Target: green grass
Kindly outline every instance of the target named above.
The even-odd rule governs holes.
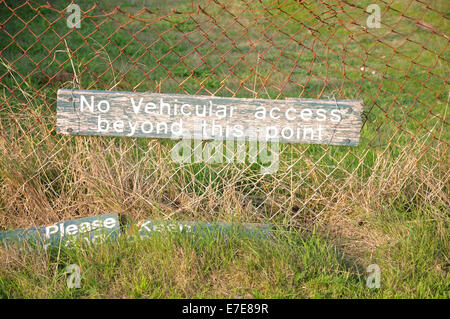
[[[387,245],[378,249],[371,255],[359,260],[345,254],[329,235],[315,231],[307,232],[274,230],[271,239],[261,239],[240,235],[232,230],[227,233],[227,237],[212,235],[197,237],[193,234],[165,233],[155,237],[130,241],[123,234],[117,242],[108,242],[100,245],[59,250],[55,248],[46,252],[21,254],[12,249],[4,250],[0,270],[0,296],[4,298],[200,298],[443,298],[449,298],[448,261],[448,245],[445,221],[442,217],[431,219],[431,215],[436,212],[424,210],[420,212],[410,212],[406,222],[403,213],[398,211],[379,216],[376,221],[391,240]],[[368,288],[366,284],[367,276],[366,269],[369,264],[378,264],[381,271],[381,288]],[[68,288],[66,267],[71,264],[79,265],[81,272],[80,288]]]

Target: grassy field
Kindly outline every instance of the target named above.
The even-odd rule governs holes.
[[[383,12],[381,29],[363,29],[367,15],[363,11],[372,1],[358,1],[357,7],[337,2],[305,1],[301,6],[293,1],[250,3],[234,1],[225,8],[212,1],[199,1],[201,10],[184,1],[154,2],[145,3],[149,10],[140,11],[144,2],[99,1],[99,8],[90,9],[80,29],[68,30],[65,18],[42,1],[38,12],[29,5],[8,1],[0,3],[0,104],[0,230],[49,224],[69,219],[114,212],[140,219],[271,222],[279,228],[273,241],[261,242],[237,237],[227,241],[211,238],[195,242],[180,235],[134,243],[124,240],[87,249],[24,255],[12,250],[1,250],[0,296],[7,298],[22,297],[140,297],[159,298],[163,297],[372,298],[449,298],[448,183],[449,172],[448,149],[448,62],[449,6],[446,1],[436,1],[428,7],[416,1],[396,0]],[[110,90],[124,90],[280,99],[291,97],[363,99],[365,112],[360,145],[352,148],[321,145],[281,145],[279,170],[271,175],[258,175],[261,164],[208,163],[179,164],[172,161],[169,154],[174,141],[131,138],[70,137],[55,134],[55,92],[61,87]],[[81,289],[67,289],[64,268],[70,264],[79,264],[83,273]],[[381,269],[381,289],[368,289],[366,267],[376,263]],[[77,2],[84,12],[93,6],[88,0]],[[67,4],[50,1],[56,9],[63,10]]]
[[[246,237],[231,231],[227,237],[211,235],[200,237],[169,233],[155,238],[138,240],[131,242],[122,237],[118,241],[88,248],[54,250],[33,254],[20,254],[15,250],[3,250],[0,271],[0,295],[4,298],[251,298],[449,298],[449,286],[443,266],[448,248],[447,238],[443,232],[444,222],[436,218],[432,211],[411,212],[408,221],[398,220],[400,213],[392,214],[388,219],[391,224],[385,235],[390,235],[393,241],[376,251],[372,256],[366,256],[365,261],[378,264],[381,271],[381,287],[369,289],[366,284],[368,274],[365,268],[351,256],[346,255],[331,237],[314,232],[284,231],[276,229],[270,239]],[[69,289],[67,285],[67,267],[70,263],[80,266],[81,280],[79,289]]]

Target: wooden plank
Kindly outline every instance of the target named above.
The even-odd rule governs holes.
[[[57,131],[63,134],[80,135],[119,136],[179,139],[186,138],[209,140],[214,139],[223,140],[276,141],[282,142],[341,145],[359,145],[361,123],[362,101],[348,100],[291,99],[279,100],[253,99],[207,96],[195,96],[179,94],[169,94],[59,89],[57,100]]]

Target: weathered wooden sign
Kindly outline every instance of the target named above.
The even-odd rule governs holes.
[[[207,96],[192,96],[188,95],[82,90],[59,89],[57,99],[57,131],[62,134],[83,135],[143,137],[180,139],[180,138],[228,140],[271,141],[299,143],[343,145],[359,145],[361,123],[362,101],[350,100],[291,99],[279,100],[253,99]]]

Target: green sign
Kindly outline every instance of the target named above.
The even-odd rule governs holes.
[[[106,239],[117,239],[120,234],[121,225],[117,214],[108,214],[57,223],[49,226],[37,227],[0,232],[0,242],[5,246],[17,246],[22,249],[25,244],[29,248],[47,248],[53,246],[71,247],[79,243],[97,244],[102,242]],[[251,223],[243,223],[243,224],[219,222],[208,223],[206,222],[188,221],[184,222],[176,221],[160,221],[144,220],[139,223],[137,228],[132,229],[131,225],[127,225],[126,234],[129,240],[133,240],[137,236],[143,239],[148,238],[166,233],[178,233],[195,235],[196,238],[200,238],[210,235],[216,236],[218,235],[227,238],[233,233],[239,236],[247,236],[255,238],[267,238],[272,230],[271,224]]]
[[[42,247],[45,249],[50,246],[57,246],[61,245],[67,247],[71,246],[74,242],[80,240],[87,243],[94,244],[99,243],[108,238],[116,238],[120,233],[119,219],[117,214],[108,214],[91,217],[57,223],[49,226],[37,227],[0,232],[0,242],[4,245],[17,245],[26,241],[30,246]]]
[[[170,221],[159,221],[145,220],[138,224],[138,232],[141,238],[145,238],[162,234],[163,233],[173,233],[194,234],[198,237],[209,235],[219,235],[226,236],[234,232],[237,234],[246,236],[263,238],[267,237],[272,229],[272,226],[268,224],[254,223],[246,223],[240,224],[234,223],[216,222],[212,223],[191,221],[184,222]]]

